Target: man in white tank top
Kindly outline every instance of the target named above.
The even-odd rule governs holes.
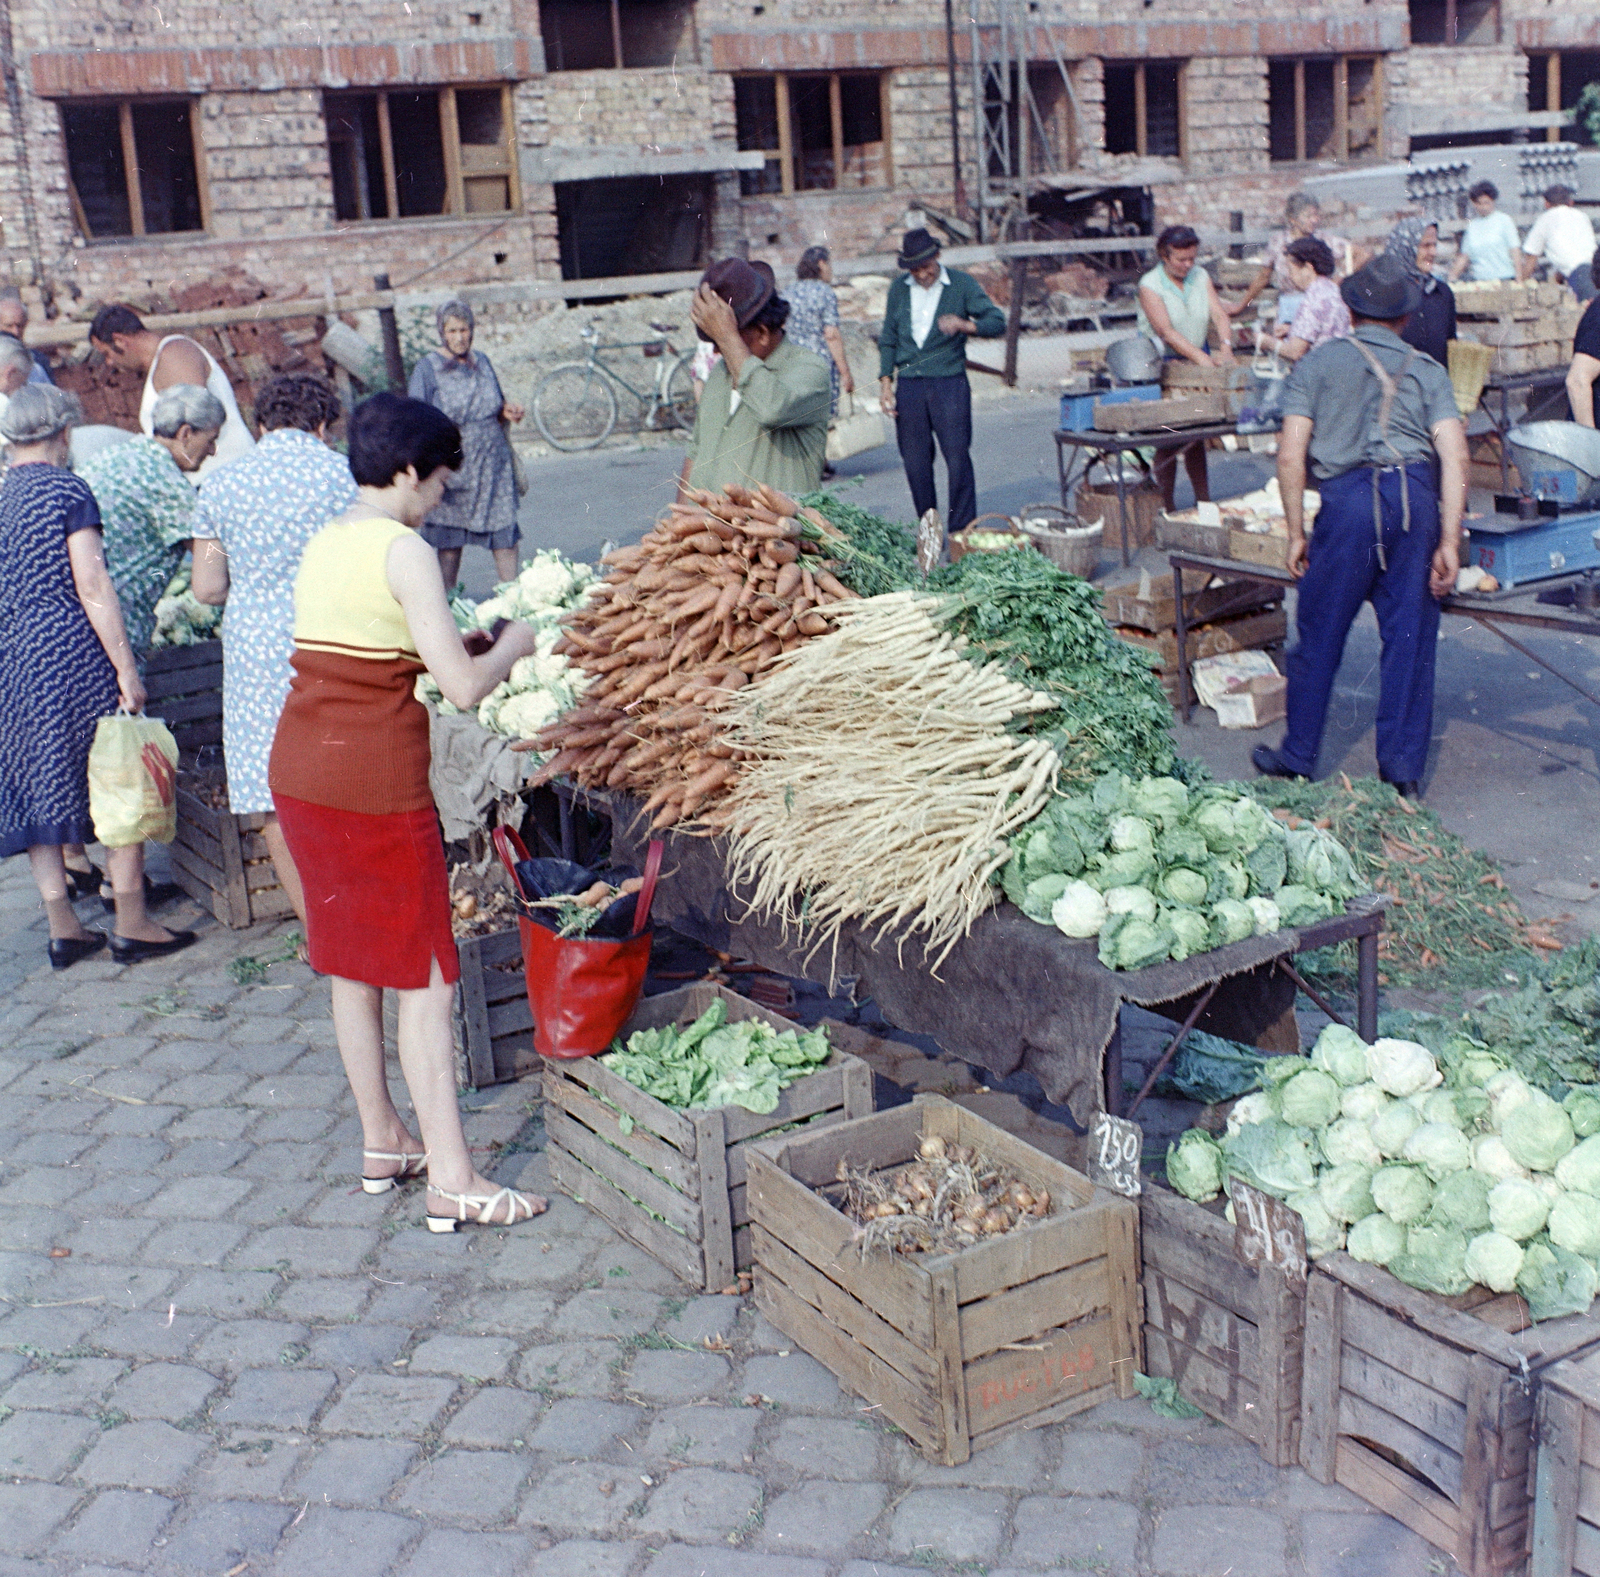
[[[240,412],[229,379],[214,358],[198,342],[181,335],[160,336],[146,328],[139,316],[125,304],[101,307],[90,325],[89,339],[112,365],[145,375],[140,408],[140,427],[147,435],[152,432],[151,415],[159,394],[175,384],[203,386],[221,402],[227,417],[218,438],[215,454],[188,476],[197,486],[210,471],[254,447],[254,440]]]

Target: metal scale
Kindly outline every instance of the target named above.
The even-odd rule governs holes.
[[[1596,595],[1593,572],[1600,569],[1600,432],[1571,422],[1543,421],[1512,428],[1506,439],[1523,484],[1518,497],[1496,499],[1497,513],[1471,522],[1470,561],[1491,574],[1507,589],[1535,581],[1590,572],[1574,589],[1574,606],[1593,607]]]

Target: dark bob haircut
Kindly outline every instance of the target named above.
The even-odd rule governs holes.
[[[413,467],[420,482],[441,468],[460,469],[464,459],[458,426],[431,404],[389,392],[374,394],[355,407],[348,425],[349,466],[358,485],[383,488],[389,486],[398,475]]]
[[[780,296],[774,294],[746,328],[765,327],[775,330],[783,330],[791,311],[790,304]]]
[[[1158,255],[1164,257],[1172,251],[1199,247],[1200,239],[1197,233],[1192,227],[1185,225],[1175,225],[1168,227],[1161,232],[1156,241],[1156,248]]]
[[[1302,264],[1310,264],[1319,276],[1331,277],[1335,270],[1335,260],[1332,252],[1325,242],[1313,236],[1309,236],[1296,239],[1285,248],[1285,255]]]
[[[255,417],[262,432],[291,429],[314,433],[325,424],[331,426],[341,414],[342,405],[334,389],[324,378],[310,374],[281,374],[268,379],[257,392],[255,402]]]
[[[1469,200],[1474,201],[1485,196],[1493,201],[1498,201],[1500,191],[1492,181],[1482,180],[1473,185],[1469,190],[1468,195]]]
[[[121,304],[112,304],[103,307],[95,314],[89,329],[89,338],[104,345],[111,345],[115,334],[131,335],[142,332],[144,328],[143,320],[128,306]]]
[[[796,279],[820,279],[822,265],[830,261],[829,248],[820,245],[807,248],[802,254],[796,266]]]

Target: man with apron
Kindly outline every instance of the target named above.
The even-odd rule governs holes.
[[[1279,750],[1258,746],[1251,759],[1264,776],[1314,776],[1331,693],[1350,626],[1365,601],[1372,601],[1382,641],[1375,749],[1381,777],[1408,798],[1419,794],[1431,738],[1439,600],[1455,589],[1468,466],[1465,433],[1446,370],[1399,338],[1421,290],[1392,260],[1380,256],[1344,281],[1340,290],[1354,321],[1354,335],[1322,344],[1298,363],[1285,391],[1277,472],[1288,525],[1290,570],[1300,582],[1297,603],[1298,644],[1287,656],[1287,729]],[[1322,501],[1309,547],[1304,533],[1303,502],[1308,462]]]

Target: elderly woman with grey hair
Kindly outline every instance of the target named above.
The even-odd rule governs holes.
[[[463,546],[485,546],[493,551],[498,581],[509,581],[518,574],[520,530],[517,521],[518,492],[514,459],[505,426],[523,420],[524,409],[507,401],[487,356],[473,350],[474,316],[468,304],[455,299],[438,307],[435,320],[443,349],[425,354],[416,365],[407,388],[409,395],[433,405],[455,422],[461,433],[464,462],[446,487],[442,501],[425,521],[420,534],[437,550],[446,589],[456,587]]]
[[[85,930],[73,911],[63,850],[94,837],[88,798],[87,763],[99,716],[121,707],[142,711],[146,696],[102,548],[100,512],[88,484],[66,469],[70,428],[82,413],[75,397],[52,386],[30,385],[16,391],[0,419],[0,434],[10,446],[10,466],[0,484],[0,858],[26,851],[48,920],[51,967],[63,970],[106,944],[105,933]],[[192,932],[171,932],[151,921],[146,910],[142,845],[109,850],[108,862],[116,895],[116,933],[111,939],[112,955],[122,962],[173,952],[195,940]]]

